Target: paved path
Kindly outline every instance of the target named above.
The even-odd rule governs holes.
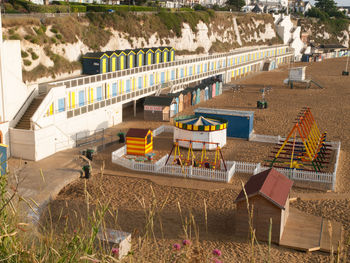
[[[62,188],[79,177],[80,173],[81,163],[77,158],[79,151],[76,149],[69,150],[57,153],[52,156],[37,162],[14,159],[9,159],[9,167],[10,171],[9,178],[10,185],[14,186],[16,181],[14,174],[16,174],[20,183],[18,189],[18,195],[24,198],[34,209],[31,209],[23,202],[20,208],[26,207],[24,216],[29,213],[30,217],[24,219],[27,221],[39,219],[40,210],[52,199],[54,199]]]

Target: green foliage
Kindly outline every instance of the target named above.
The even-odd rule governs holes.
[[[62,39],[62,35],[61,34],[57,34],[55,35],[57,39],[61,40]]]
[[[320,8],[312,7],[306,14],[306,16],[311,17],[313,17],[321,19],[323,21],[325,21],[329,19],[329,15],[325,12],[319,9]]]
[[[227,4],[229,7],[230,8],[236,11],[240,11],[243,6],[245,5],[245,1],[243,0],[228,0],[227,3]]]
[[[24,58],[28,57],[29,56],[27,52],[25,51],[21,51],[21,57]]]
[[[125,11],[140,12],[157,11],[158,9],[154,7],[144,6],[137,6],[119,5],[88,5],[87,7],[87,11],[90,12],[107,12],[109,9],[117,11]]]
[[[166,26],[168,30],[170,30],[174,31],[177,36],[181,36],[181,32],[182,24],[187,22],[190,26],[193,32],[197,32],[197,24],[201,21],[202,21],[207,24],[210,22],[210,16],[208,12],[199,11],[197,12],[191,12],[171,13],[161,11],[157,15],[160,19],[162,23]]]
[[[10,40],[21,40],[22,39],[20,35],[17,33],[15,33],[11,35],[9,37]]]
[[[25,66],[30,66],[32,64],[30,60],[26,59],[23,59],[23,62]]]
[[[70,5],[70,12],[79,13],[83,13],[87,12],[87,7],[82,5],[78,5],[74,4],[76,5]]]
[[[334,0],[316,0],[315,5],[316,8],[318,8],[324,12],[329,12],[337,9],[337,6]]]
[[[31,54],[32,60],[35,60],[39,58],[37,54],[33,51],[31,51]]]
[[[57,34],[58,32],[59,31],[55,28],[53,26],[50,30],[52,33]]]

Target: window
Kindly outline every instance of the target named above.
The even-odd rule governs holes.
[[[82,91],[79,91],[79,107],[84,106],[85,104],[85,94],[84,90],[80,90]]]
[[[129,93],[131,90],[131,82],[129,78],[127,81],[126,79],[126,93]]]
[[[138,89],[142,89],[142,77],[139,77],[138,80]]]
[[[154,85],[154,75],[152,74],[151,73],[149,81],[151,87],[152,86]]]
[[[113,97],[117,96],[117,83],[113,83],[112,86],[112,95]]]
[[[58,99],[58,112],[63,112],[65,109],[65,98],[60,98],[62,99]]]
[[[97,101],[101,101],[102,99],[102,87],[97,87]]]

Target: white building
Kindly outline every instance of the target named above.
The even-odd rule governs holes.
[[[300,60],[302,55],[301,53],[305,46],[300,37],[301,37],[301,27],[299,26],[294,26],[289,15],[279,14],[281,15],[274,15],[274,21],[277,33],[281,38],[282,39],[284,44],[287,44],[294,49],[295,53],[294,54],[296,62]]]

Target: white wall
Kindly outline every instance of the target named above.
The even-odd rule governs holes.
[[[174,142],[178,139],[184,139],[188,140],[199,141],[212,142],[219,143],[219,146],[222,147],[226,144],[226,129],[217,131],[206,132],[196,131],[192,131],[181,129],[175,127],[173,136]],[[191,148],[200,150],[203,148],[203,144],[201,143],[193,143]],[[216,145],[212,144],[206,144],[206,149],[210,150],[214,150],[216,149]],[[181,147],[188,148],[189,146],[189,142],[186,142],[180,141],[179,144]]]
[[[1,53],[2,51],[3,83],[3,97],[5,112],[5,117],[2,121],[10,121],[15,115],[27,98],[27,97],[33,88],[25,85],[22,80],[22,65],[20,41],[18,40],[12,40],[8,41],[3,42]]]

